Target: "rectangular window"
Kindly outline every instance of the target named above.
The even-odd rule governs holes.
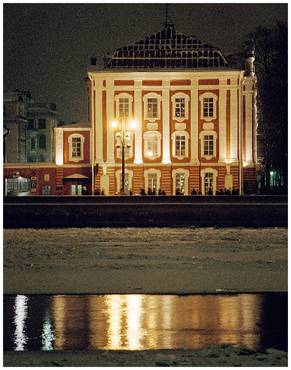
[[[31,118],[28,122],[28,129],[34,129],[34,120],[32,119]]]
[[[75,158],[81,157],[81,138],[73,137],[72,140],[72,157]]]
[[[51,193],[51,187],[50,185],[46,185],[42,187],[42,195],[50,195]]]
[[[158,136],[154,135],[148,138],[146,143],[147,143],[146,153],[148,157],[154,157],[159,155],[158,150]]]
[[[45,129],[46,127],[46,119],[38,119],[38,128],[41,129]]]
[[[185,174],[183,173],[177,173],[176,176],[176,195],[184,195],[185,193]]]
[[[213,173],[207,173],[205,174],[204,183],[204,190],[205,194],[208,194],[213,192]]]
[[[125,155],[125,159],[131,158],[133,155],[133,137],[130,133],[126,133],[125,136],[125,145],[124,149]],[[122,142],[121,133],[117,133],[116,136],[116,154],[117,158],[122,158]]]
[[[71,187],[71,195],[78,196],[82,195],[82,185],[80,184],[72,184]]]
[[[50,179],[50,174],[44,174],[44,181],[49,181]]]
[[[149,98],[147,101],[147,118],[158,118],[158,100],[155,98]]]
[[[129,116],[129,99],[127,98],[120,98],[119,101],[119,117],[122,118],[128,118]]]
[[[130,190],[129,185],[129,174],[127,173],[125,173],[124,182],[124,190],[125,194],[129,194]],[[120,187],[119,191],[121,191],[122,185],[122,173],[120,173]]]
[[[203,150],[204,156],[213,156],[214,154],[214,139],[213,135],[205,135],[203,141],[203,146],[204,146]]]
[[[185,135],[176,135],[175,138],[175,156],[185,156],[186,154],[186,139]]]
[[[175,101],[175,117],[180,118],[184,118],[185,116],[185,99],[183,98],[176,98]]]
[[[30,179],[20,177],[18,178],[10,178],[6,179],[5,184],[6,182],[6,191],[7,195],[14,195],[23,192],[29,192],[31,189],[31,183]]]
[[[148,192],[150,192],[156,194],[157,194],[157,174],[155,173],[149,173],[148,176]]]
[[[203,101],[203,116],[206,117],[213,117],[214,113],[214,102],[213,98],[204,98]]]
[[[36,148],[36,142],[34,137],[32,137],[31,140],[31,151],[34,151]]]

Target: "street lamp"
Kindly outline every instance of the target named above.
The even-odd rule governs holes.
[[[121,156],[122,166],[121,175],[122,173],[121,181],[121,185],[120,194],[124,195],[125,193],[125,148],[131,148],[131,144],[129,144],[130,135],[127,131],[131,129],[135,129],[138,123],[134,120],[128,120],[124,117],[120,117],[120,122],[116,120],[115,119],[112,123],[112,129],[116,129],[120,128],[120,132],[116,133],[116,137],[119,138],[120,145],[118,144],[117,143],[116,148],[121,148]]]

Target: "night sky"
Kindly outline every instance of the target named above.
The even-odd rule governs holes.
[[[108,52],[112,53],[115,49],[137,41],[152,33],[158,32],[163,26],[165,19],[165,4],[118,4],[4,4],[4,91],[19,89],[30,90],[35,101],[55,102],[61,118],[67,122],[87,122],[87,103],[85,77],[91,55],[96,55],[101,61],[104,54]],[[242,37],[259,26],[271,27],[279,21],[287,22],[287,4],[189,4],[170,5],[170,18],[178,32],[196,36],[200,40],[220,48],[225,55],[241,50]]]

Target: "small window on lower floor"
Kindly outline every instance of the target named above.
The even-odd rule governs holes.
[[[214,178],[213,173],[205,173],[204,184],[204,193],[205,195],[210,194],[212,195],[213,193],[213,182]]]
[[[185,189],[186,177],[185,173],[177,173],[176,176],[176,195],[184,195],[185,193]]]
[[[148,176],[148,193],[155,194],[157,194],[158,191],[157,186],[157,174],[155,173],[149,173]]]

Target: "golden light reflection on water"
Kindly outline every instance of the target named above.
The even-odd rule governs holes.
[[[258,323],[260,326],[262,298],[260,295],[242,295],[233,296],[201,295],[188,296],[160,295],[121,295],[52,297],[52,319],[54,323],[55,349],[80,348],[83,344],[84,348],[115,350],[137,350],[171,348],[178,348],[199,349],[211,344],[238,344],[257,349],[260,343],[260,334],[258,330]]]

